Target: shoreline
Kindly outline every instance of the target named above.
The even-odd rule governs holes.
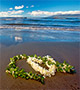
[[[79,84],[80,84],[79,79],[80,75],[79,66],[79,51],[80,47],[79,45],[80,43],[78,42],[34,42],[32,43],[26,43],[22,44],[14,45],[8,47],[6,46],[0,45],[1,46],[0,49],[1,49],[0,52],[0,64],[1,62],[0,70],[1,74],[0,81],[0,89],[3,90],[19,90],[17,89],[22,90],[34,90],[32,89],[36,90],[38,89],[41,90],[60,90],[64,89],[66,90],[70,90],[74,89],[72,90],[80,89]],[[18,54],[24,54],[22,53],[29,55],[36,54],[42,56],[47,55],[51,55],[56,61],[63,62],[65,60],[70,64],[74,66],[75,66],[76,72],[75,74],[69,74],[59,73],[57,72],[55,76],[53,76],[50,78],[46,78],[45,81],[45,85],[43,85],[39,82],[32,80],[27,80],[19,78],[15,79],[10,75],[5,73],[5,70],[9,62],[9,58],[14,56]],[[19,62],[18,65],[19,65],[21,69],[22,67],[28,70],[30,70],[29,66],[23,61],[21,62]]]

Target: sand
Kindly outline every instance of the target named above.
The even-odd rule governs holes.
[[[0,45],[0,90],[78,90],[80,89],[79,84],[80,86],[80,73],[79,68],[80,68],[79,64],[80,66],[79,51],[80,50],[79,43],[77,42],[63,42],[65,43],[61,42],[62,43],[58,42],[35,42],[31,43],[27,43],[15,45],[7,47],[8,46]],[[10,75],[5,73],[5,70],[9,62],[9,58],[14,56],[18,54],[22,54],[24,53],[28,55],[35,54],[43,56],[46,55],[50,55],[56,60],[60,62],[63,62],[65,60],[70,64],[74,66],[75,66],[76,72],[75,74],[68,74],[60,73],[56,72],[56,75],[49,78],[46,78],[45,81],[45,85],[43,85],[39,82],[32,80],[27,80],[20,78],[15,79]],[[31,67],[27,64],[26,64],[24,60],[23,61],[19,61],[17,64],[20,68],[24,68],[27,72],[28,71],[32,70],[34,72]]]

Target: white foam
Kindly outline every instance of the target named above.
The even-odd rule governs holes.
[[[11,26],[7,25],[2,25],[1,27],[0,25],[0,29],[17,29],[15,30],[25,29],[38,30],[70,30],[75,31],[75,30],[75,28],[59,28],[55,27],[57,28],[53,27],[27,27],[17,26],[9,25]],[[76,29],[78,31],[80,31],[79,29]]]

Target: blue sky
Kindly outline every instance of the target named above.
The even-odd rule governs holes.
[[[22,16],[27,17],[25,16],[30,17],[31,17],[35,16],[33,17],[40,16],[47,16],[59,14],[66,14],[68,11],[69,15],[71,12],[72,14],[79,13],[80,15],[80,1],[78,0],[0,0],[0,14],[1,18],[3,16]]]

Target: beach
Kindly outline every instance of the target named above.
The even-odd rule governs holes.
[[[1,3],[0,8],[1,8],[0,13],[0,90],[80,90],[80,9],[79,0],[32,0],[0,0]]]
[[[0,90],[79,90],[80,88],[80,59],[79,52],[80,48],[79,44],[80,44],[79,42],[30,42],[26,43],[22,43],[14,45],[8,46],[6,46],[2,44],[0,44]],[[15,79],[10,75],[5,73],[6,68],[9,62],[9,58],[19,54],[24,54],[31,55],[36,54],[40,56],[50,55],[51,56],[57,61],[62,62],[65,60],[71,65],[75,66],[76,73],[73,74],[63,73],[56,72],[56,75],[49,78],[45,78],[45,83],[43,86],[41,83],[34,80],[27,80],[20,78]],[[27,64],[26,63],[23,59],[22,61],[18,62],[17,61],[17,65],[21,68],[24,68],[26,72],[27,71],[31,71],[31,69],[34,73],[35,71]]]

